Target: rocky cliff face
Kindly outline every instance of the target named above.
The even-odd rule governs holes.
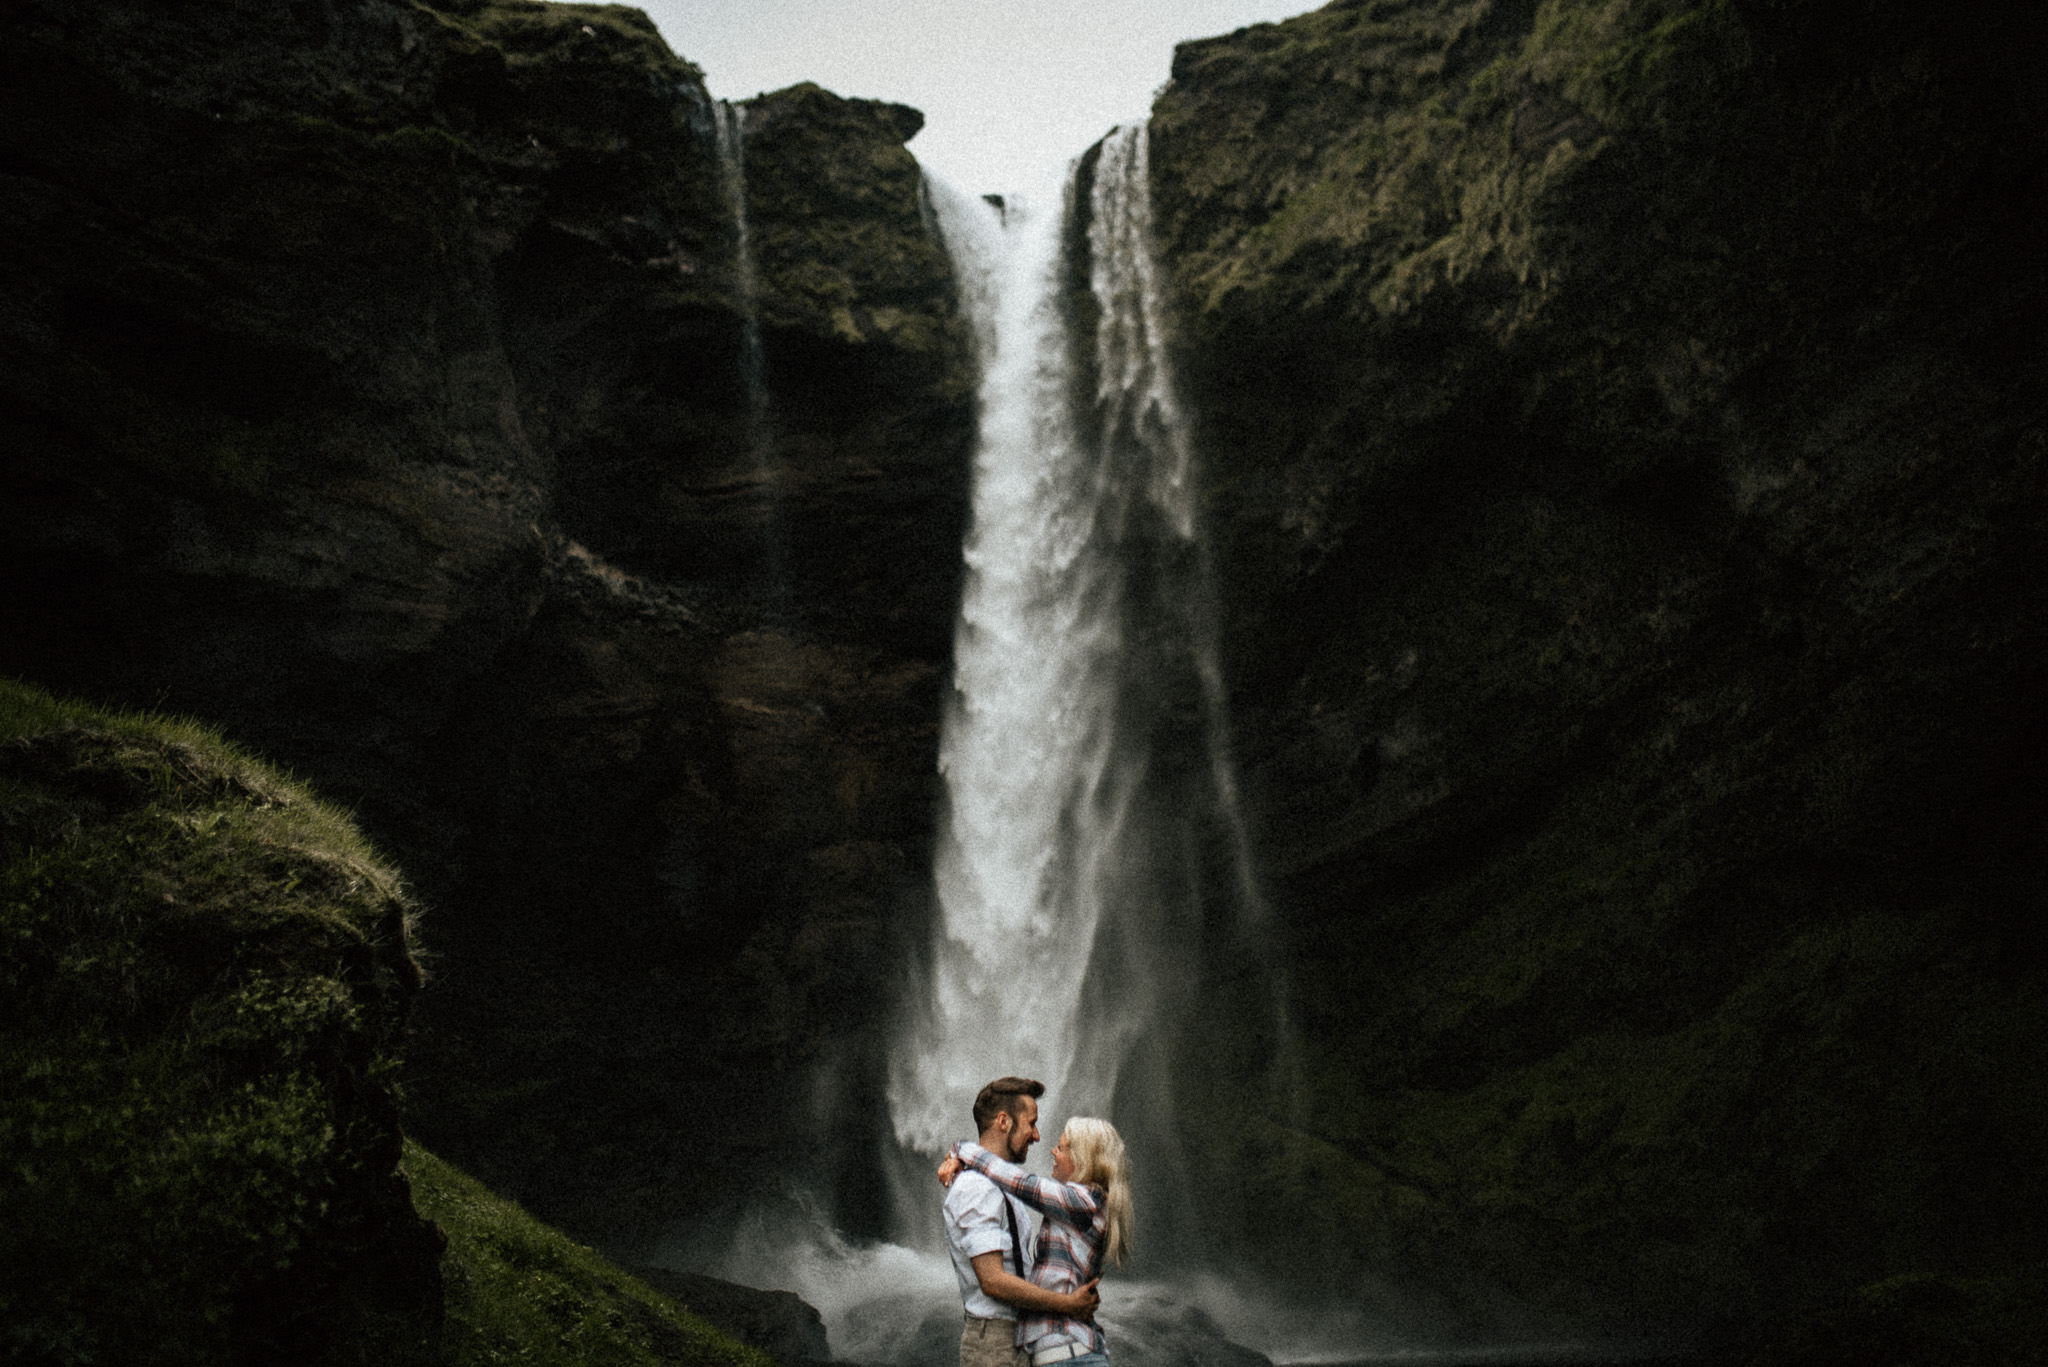
[[[347,801],[410,872],[431,908],[439,967],[413,1050],[413,1123],[447,1151],[545,1213],[612,1229],[698,1201],[777,1142],[789,1095],[831,1037],[856,1050],[925,856],[937,709],[965,504],[972,381],[942,253],[920,220],[912,111],[799,88],[755,102],[746,118],[750,216],[769,403],[764,444],[740,368],[747,302],[712,108],[696,70],[667,51],[644,16],[621,7],[372,0],[325,7],[27,4],[11,18],[1,122],[0,667],[94,697],[203,715]],[[755,588],[777,543],[785,592]]]
[[[1203,1116],[1219,1251],[1250,1254],[1306,1285],[1376,1271],[1483,1280],[1594,1318],[1742,1328],[1862,1286],[1843,1316],[1991,1304],[2048,1231],[2041,785],[2048,170],[2033,10],[1985,5],[1964,24],[1898,6],[1767,0],[1344,0],[1311,16],[1183,47],[1151,127],[1156,212],[1200,441],[1239,760],[1290,989],[1293,1032],[1259,1060],[1245,963],[1194,993],[1182,1113]],[[430,957],[408,1080],[413,1127],[539,1212],[612,1238],[732,1199],[831,1116],[839,1152],[863,1163],[874,1097],[831,1093],[873,1067],[887,979],[921,937],[936,738],[973,422],[968,350],[906,150],[916,113],[797,86],[745,112],[749,289],[713,109],[698,78],[632,10],[505,0],[350,0],[322,6],[23,0],[0,63],[0,668],[97,698],[200,714],[351,803],[428,904]]]
[[[1295,979],[1295,1082],[1231,1148],[1275,1257],[1332,1242],[1362,1267],[1484,1273],[1551,1304],[1741,1324],[1891,1275],[2004,1270],[2039,1254],[2048,1200],[2034,1155],[2048,1136],[2042,893],[2043,478],[2048,147],[2031,59],[2048,38],[2032,9],[1988,6],[1961,23],[1900,7],[1581,0],[1339,4],[1181,49],[1151,126],[1155,201],[1178,300],[1184,373],[1200,418],[1241,764]]]

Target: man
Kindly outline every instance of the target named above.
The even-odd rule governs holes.
[[[1031,1283],[1028,1240],[1032,1214],[978,1171],[961,1171],[948,1189],[944,1205],[946,1231],[966,1313],[959,1367],[1029,1367],[1029,1356],[1016,1341],[1017,1310],[1037,1311],[1084,1320],[1091,1318],[1100,1299],[1093,1280],[1069,1293],[1052,1292]],[[1043,1084],[1031,1079],[1007,1076],[985,1085],[972,1105],[981,1147],[1011,1162],[1022,1163],[1039,1134],[1036,1122]]]

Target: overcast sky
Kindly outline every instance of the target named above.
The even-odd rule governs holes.
[[[702,67],[713,95],[736,100],[810,79],[841,95],[891,100],[920,108],[927,123],[910,147],[927,167],[966,191],[984,192],[1026,188],[1041,183],[1114,124],[1144,116],[1156,88],[1168,78],[1173,44],[1307,11],[1318,2],[1298,0],[634,0],[652,16],[675,52]]]

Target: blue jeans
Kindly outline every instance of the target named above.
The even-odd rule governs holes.
[[[1054,1367],[1110,1367],[1110,1360],[1106,1352],[1088,1352],[1054,1365]]]

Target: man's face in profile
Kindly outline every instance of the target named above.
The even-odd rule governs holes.
[[[1005,1120],[1009,1122],[1007,1132],[1000,1137],[1007,1146],[1007,1152],[999,1152],[999,1156],[1016,1163],[1023,1163],[1030,1147],[1041,1138],[1037,1128],[1038,1104],[1035,1098],[1021,1096],[1014,1111],[1007,1112],[997,1120],[997,1129],[1003,1129]]]

